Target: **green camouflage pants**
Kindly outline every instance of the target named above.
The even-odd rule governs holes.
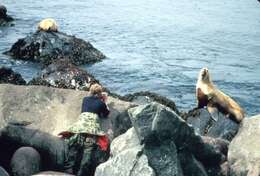
[[[86,137],[86,135],[82,134],[75,134],[67,140],[68,144],[68,148],[69,150],[65,164],[65,170],[72,170],[74,175],[75,174],[78,176],[94,176],[95,170],[97,166],[101,163],[106,161],[108,159],[109,155],[109,151],[102,151],[96,143],[96,141],[95,137]]]

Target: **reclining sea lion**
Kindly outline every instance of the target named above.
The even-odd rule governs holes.
[[[54,32],[58,32],[58,26],[55,20],[51,18],[47,18],[43,20],[38,24],[38,31]]]
[[[196,95],[198,104],[198,108],[202,108],[207,105],[208,110],[211,114],[213,119],[216,120],[214,116],[215,114],[213,113],[218,112],[215,110],[218,110],[226,115],[230,118],[238,123],[240,123],[244,117],[245,115],[243,110],[239,105],[239,104],[235,102],[232,98],[225,94],[216,87],[211,80],[211,78],[209,72],[207,68],[202,68],[199,74],[198,79],[196,86]]]

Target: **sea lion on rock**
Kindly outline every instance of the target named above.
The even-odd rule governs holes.
[[[51,18],[49,18],[42,20],[38,25],[38,31],[54,32],[57,32],[58,30],[58,26],[55,20]]]
[[[213,119],[216,120],[214,114],[216,111],[216,109],[228,116],[233,120],[239,123],[241,122],[245,115],[243,109],[231,98],[227,95],[225,94],[216,87],[211,80],[211,78],[209,72],[207,68],[202,68],[199,74],[198,79],[196,86],[196,95],[198,103],[198,108],[202,108],[206,105],[209,112],[210,112]]]

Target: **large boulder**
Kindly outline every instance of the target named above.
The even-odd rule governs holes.
[[[192,125],[196,132],[197,133],[202,136],[207,136],[215,138],[221,138],[230,141],[233,139],[237,132],[239,128],[239,124],[228,118],[220,112],[216,113],[217,115],[216,121],[212,118],[210,112],[209,114],[208,110],[203,108],[204,109],[195,109],[186,114],[184,118],[187,122],[188,124]]]
[[[86,71],[77,67],[69,62],[69,61],[65,59],[63,60],[58,60],[51,64],[41,71],[37,77],[32,79],[28,84],[31,85],[41,85],[54,87],[61,88],[70,89],[85,90],[89,90],[90,85],[93,83],[98,83],[98,81],[90,74]]]
[[[77,120],[81,111],[82,99],[89,93],[85,91],[78,91],[66,89],[61,89],[39,86],[20,86],[5,84],[0,84],[0,129],[7,125],[8,122],[14,122],[14,121],[31,123],[30,126],[44,132],[55,135],[66,129]],[[128,120],[121,120],[124,119],[129,119],[129,116],[123,116],[128,109],[133,106],[131,103],[122,101],[109,96],[107,102],[110,109],[110,116],[106,119],[102,119],[102,125],[109,134],[111,139],[125,132],[131,125]],[[119,126],[122,129],[115,132],[112,130]],[[127,123],[124,124],[116,124],[123,121]]]
[[[110,175],[117,176],[127,176],[125,175],[134,176],[155,176],[155,173],[151,167],[149,167],[147,156],[143,154],[142,150],[142,146],[140,144],[134,128],[131,128],[124,134],[114,139],[112,143],[111,144],[111,158],[106,162],[98,166],[95,173],[95,176],[106,176]]]
[[[235,138],[234,138],[230,144],[228,154],[228,161],[230,168],[230,175],[233,176],[238,176],[236,175],[243,176],[259,176],[260,174],[260,115],[259,115],[247,118],[243,120],[240,128],[238,133]]]
[[[9,24],[10,24],[10,22],[14,20],[12,17],[7,14],[7,8],[4,6],[0,4],[0,28],[1,26],[5,26]]]
[[[195,133],[193,128],[185,122],[182,118],[169,108],[157,103],[152,103],[133,108],[129,110],[130,118],[136,131],[141,143],[144,144],[144,152],[146,153],[147,149],[152,148],[150,147],[157,149],[157,151],[147,153],[147,156],[149,159],[149,155],[155,153],[159,153],[162,147],[167,147],[169,148],[162,151],[172,150],[172,154],[177,151],[177,157],[184,156],[188,156],[189,160],[180,158],[180,163],[186,163],[182,161],[189,161],[190,167],[181,165],[182,170],[183,168],[183,173],[197,173],[197,175],[205,175],[205,168],[212,166],[219,165],[225,161],[222,152],[217,147],[213,145],[209,142],[204,142],[203,138]],[[171,172],[166,172],[155,164],[150,166],[155,170],[156,174],[161,175],[176,175],[181,174],[181,171],[175,170],[179,168],[178,166],[178,162],[174,162],[170,163],[168,159],[164,158],[165,159],[160,160],[166,167],[164,169],[168,167],[177,168]],[[173,141],[176,147],[176,151],[170,146]],[[153,158],[153,155],[150,156]]]
[[[69,58],[70,62],[76,65],[86,64],[95,62],[100,61],[106,57],[103,54],[95,48],[90,43],[78,38],[59,32],[52,32],[38,31],[32,34],[31,34],[24,38],[20,39],[12,46],[10,50],[3,53],[10,55],[15,59],[19,59],[32,61],[41,63],[47,65],[53,62],[53,61],[64,57]]]
[[[41,168],[41,159],[40,155],[34,148],[28,147],[22,147],[18,149],[14,154],[11,161],[11,165],[12,175],[15,176],[26,176],[34,174],[39,172]]]
[[[0,70],[0,84],[7,84],[7,83],[19,85],[25,85],[26,83],[26,82],[19,73],[14,72],[11,68],[1,67]]]

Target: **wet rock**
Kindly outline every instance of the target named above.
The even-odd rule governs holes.
[[[122,97],[123,100],[128,101],[135,103],[139,105],[142,105],[150,103],[155,102],[159,103],[167,107],[168,107],[178,114],[180,114],[180,113],[177,108],[174,102],[171,100],[165,97],[158,94],[147,91],[140,91],[142,92],[137,92],[133,94],[128,94]]]
[[[0,166],[0,175],[3,176],[9,176],[9,175],[6,171],[5,169]]]
[[[5,26],[9,24],[10,24],[10,21],[11,23],[14,19],[10,16],[7,14],[7,10],[6,7],[0,4],[0,28],[1,26]]]
[[[230,144],[228,154],[228,161],[230,168],[230,175],[233,176],[239,175],[242,176],[256,176],[260,175],[260,142],[259,138],[260,134],[260,115],[259,115],[251,117],[247,118],[246,118],[242,121],[241,126],[238,133],[235,137]]]
[[[152,168],[148,166],[148,161],[147,157],[143,154],[142,150],[142,146],[139,143],[139,141],[135,131],[133,127],[124,134],[114,139],[112,143],[111,144],[111,158],[106,162],[98,166],[95,173],[95,176],[106,176],[110,175],[117,176],[123,176],[127,175],[132,176],[155,176],[155,174]]]
[[[41,161],[40,154],[34,149],[30,147],[22,147],[18,149],[14,154],[11,161],[11,165],[12,175],[15,176],[26,176],[34,174],[40,171],[41,165]]]
[[[79,68],[72,64],[67,60],[59,60],[49,65],[44,69],[40,72],[38,77],[32,79],[28,84],[31,85],[41,85],[54,87],[61,88],[69,89],[84,90],[88,91],[91,84],[95,83],[99,83],[92,75],[88,73],[84,70]]]
[[[57,60],[65,57],[69,59],[70,62],[76,65],[86,64],[95,62],[100,61],[106,57],[103,54],[91,45],[90,43],[78,38],[59,32],[52,32],[38,31],[33,34],[31,34],[24,38],[20,39],[12,46],[10,50],[3,53],[9,55],[16,59],[26,60],[41,63],[45,65],[51,64],[54,60]]]
[[[199,135],[212,137],[217,138],[221,138],[230,141],[233,139],[237,132],[239,128],[239,124],[228,118],[220,112],[218,112],[218,114],[217,121],[214,121],[211,117],[210,113],[205,109],[198,109],[190,111],[188,114],[187,113],[185,118],[188,124],[192,125],[195,130]]]
[[[26,83],[26,82],[19,73],[14,72],[11,68],[1,67],[0,70],[0,84],[5,84],[7,83],[19,85],[25,85]]]

